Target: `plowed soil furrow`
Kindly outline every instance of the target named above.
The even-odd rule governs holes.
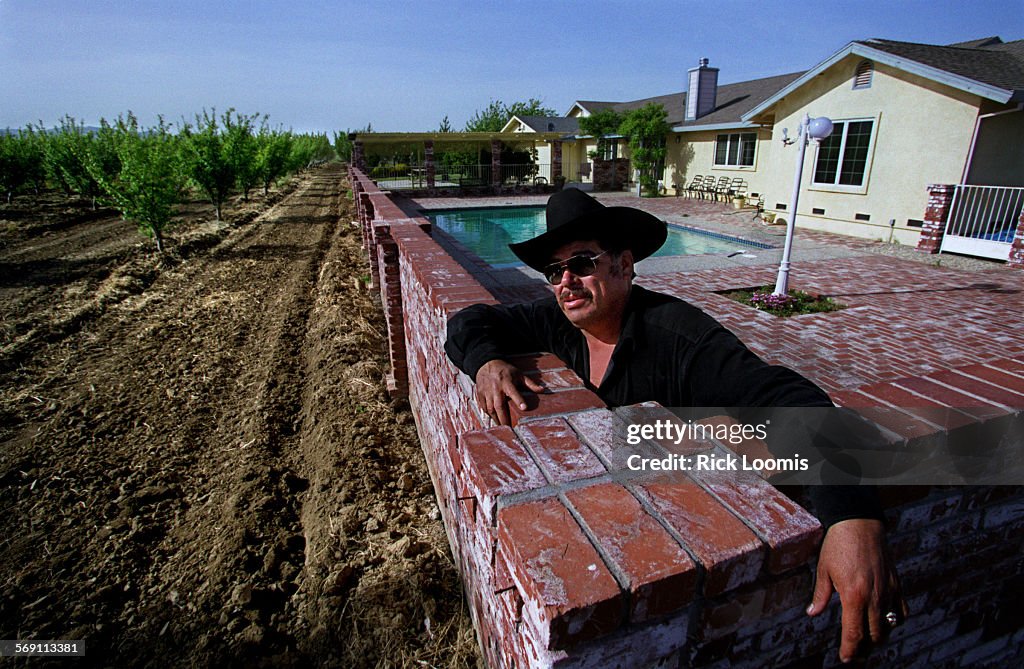
[[[9,520],[0,544],[0,638],[85,638],[91,666],[422,666],[465,666],[475,661],[472,639],[410,416],[405,406],[389,401],[382,387],[383,351],[379,311],[359,278],[366,270],[356,233],[348,223],[341,169],[330,166],[305,179],[294,192],[254,221],[220,233],[212,249],[194,248],[174,263],[157,265],[145,286],[103,304],[78,326],[33,344],[32,355],[5,373],[0,401],[0,508]],[[96,237],[100,255],[111,242],[102,234]]]

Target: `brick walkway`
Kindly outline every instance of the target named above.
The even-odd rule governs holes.
[[[669,259],[650,259],[640,266],[638,284],[681,297],[705,310],[736,333],[748,346],[768,361],[794,367],[832,393],[880,384],[893,384],[912,377],[926,377],[980,363],[1006,373],[999,386],[1012,392],[1002,404],[1020,410],[1024,403],[1024,313],[1024,272],[992,263],[992,269],[977,271],[956,270],[873,253],[880,242],[800,229],[796,236],[790,288],[831,296],[849,308],[837,312],[778,318],[735,302],[715,293],[732,289],[774,284],[779,256],[770,253],[741,266],[720,257],[703,269],[674,270]],[[626,193],[599,194],[602,202],[641,207],[672,223],[681,223],[782,245],[783,226],[766,227],[752,221],[750,210],[738,212],[720,203],[681,198],[639,199]],[[500,300],[513,301],[544,295],[548,289],[541,281],[514,270],[491,271],[471,259],[463,261]],[[441,198],[410,203],[424,209],[503,205],[512,198]],[[959,398],[962,403],[993,402],[976,389]],[[542,196],[513,200],[517,204],[540,204],[546,200]],[[944,376],[943,388],[961,387]]]
[[[775,267],[759,267],[666,274],[642,279],[644,286],[679,296],[704,309],[729,328],[766,360],[795,368],[830,391],[853,388],[972,364],[1024,357],[1024,272],[975,273],[941,269],[893,258],[871,255],[809,262],[793,266],[790,287],[815,294],[829,295],[849,308],[836,312],[780,318],[752,309],[720,295],[716,291],[774,284]]]

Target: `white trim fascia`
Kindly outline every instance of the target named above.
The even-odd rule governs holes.
[[[751,122],[733,122],[731,123],[723,123],[693,126],[676,126],[671,128],[671,132],[680,133],[706,131],[711,131],[735,129],[759,129],[762,125]]]
[[[510,124],[512,124],[514,120],[521,125],[528,128],[533,132],[538,132],[533,128],[520,119],[517,115],[513,115],[506,123],[499,132],[505,133]]]
[[[591,114],[590,110],[585,107],[581,102],[575,101],[571,106],[564,116],[568,118],[573,111],[577,107],[586,113]]]
[[[837,52],[827,59],[808,71],[749,111],[741,116],[742,120],[746,121],[761,113],[790,93],[814,78],[819,73],[838,62],[854,51],[855,43],[851,42],[845,47]]]
[[[805,84],[819,74],[849,55],[858,55],[925,78],[1001,103],[1009,102],[1013,96],[1013,91],[993,86],[937,68],[926,65],[879,50],[858,42],[852,42],[768,98],[741,117],[745,122],[763,112],[787,95]]]

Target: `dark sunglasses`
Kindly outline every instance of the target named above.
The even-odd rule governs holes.
[[[597,259],[609,252],[605,251],[596,255],[575,255],[563,261],[553,263],[545,267],[543,271],[544,275],[551,285],[557,285],[560,283],[566,269],[572,274],[579,277],[584,277],[589,276],[595,272],[597,267]]]

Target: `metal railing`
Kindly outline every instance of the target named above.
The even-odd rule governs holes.
[[[552,181],[550,164],[544,164],[540,163],[530,164],[525,164],[501,165],[501,176],[503,185],[515,185],[548,184]]]
[[[962,184],[956,186],[946,225],[941,251],[952,252],[1004,260],[1009,257],[1010,248],[1024,207],[1024,187],[985,186],[967,185]]]
[[[376,182],[379,188],[387,190],[408,190],[428,187],[426,164],[396,164],[375,166],[367,170],[368,176]],[[492,164],[457,165],[434,164],[434,187],[439,188],[486,186],[495,185]],[[540,185],[552,183],[551,165],[546,163],[526,163],[522,164],[502,164],[500,170],[500,185]]]

